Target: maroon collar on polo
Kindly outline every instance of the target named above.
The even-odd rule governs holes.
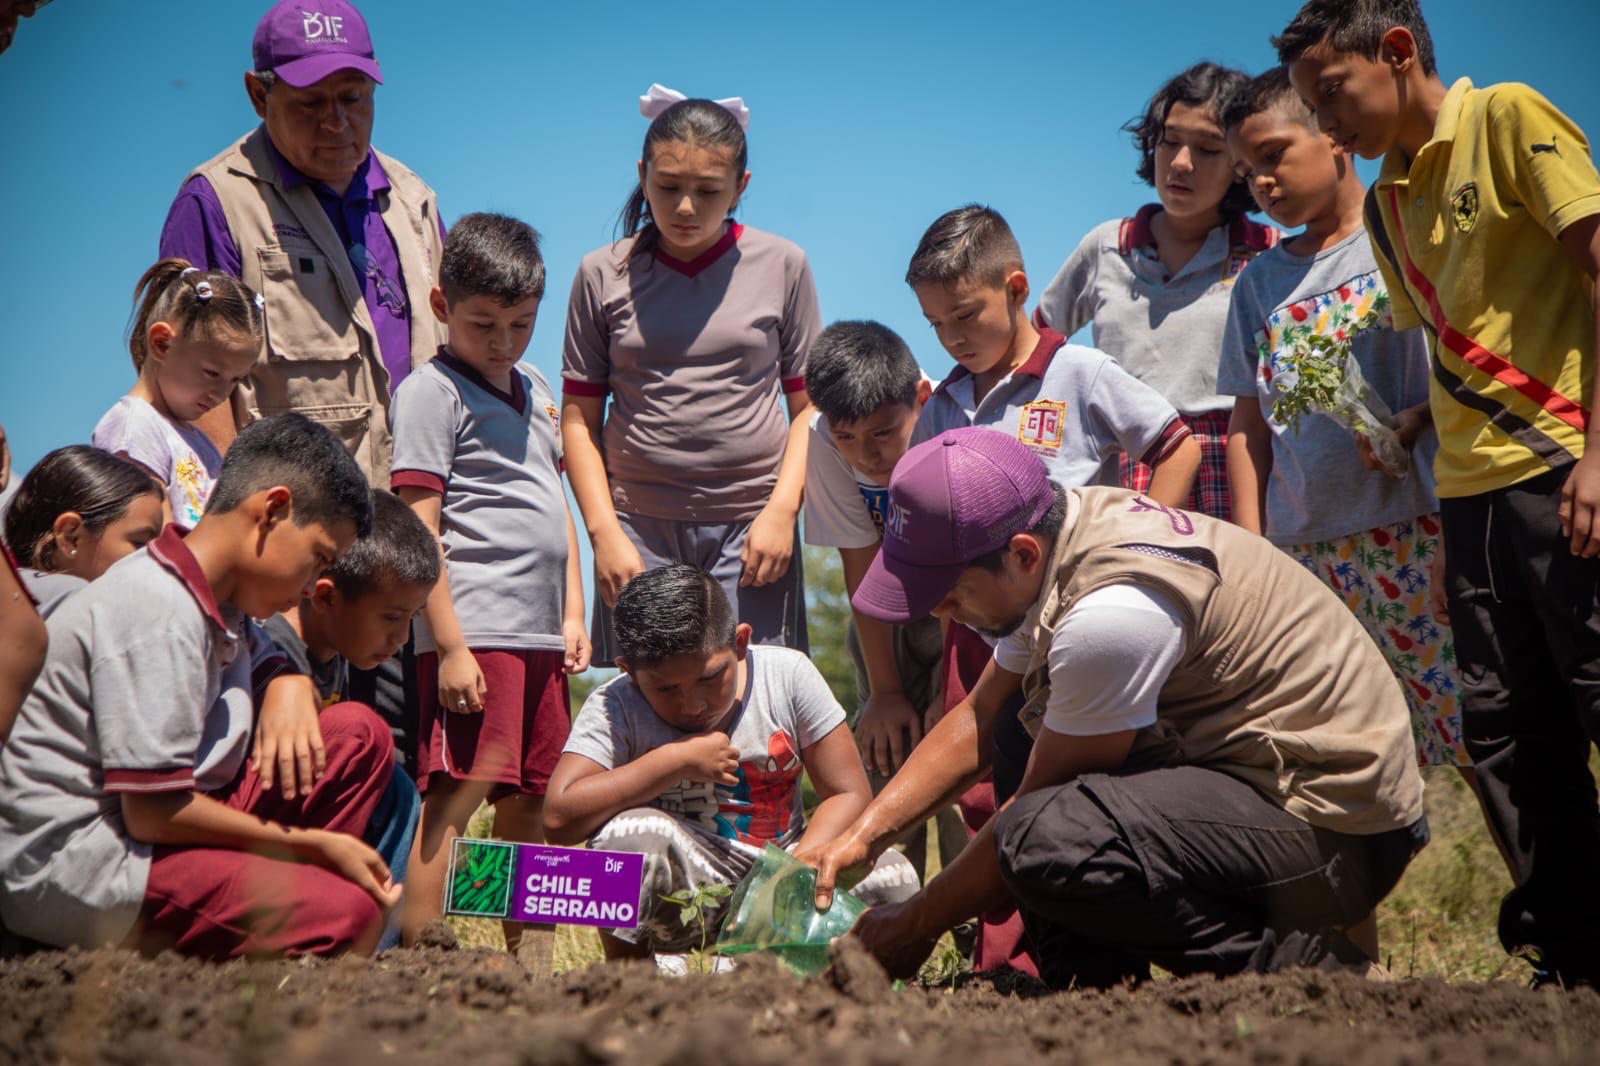
[[[231,630],[221,612],[213,590],[194,555],[184,542],[183,537],[175,525],[169,524],[146,548],[152,558],[175,577],[185,587],[207,618],[224,631]]]
[[[735,222],[729,225],[717,242],[692,260],[686,261],[674,257],[657,247],[655,254],[657,260],[667,267],[688,277],[693,277],[709,267],[735,246],[743,230],[742,224]]]
[[[1040,326],[1035,324],[1040,337],[1035,347],[1023,364],[1011,373],[1010,377],[1026,376],[1042,378],[1058,350],[1067,342],[1065,337],[1047,326]],[[944,391],[955,382],[972,374],[967,368],[957,365],[940,384],[936,391]]]
[[[482,374],[449,351],[447,347],[442,346],[437,350],[436,359],[440,364],[459,376],[471,382],[512,407],[520,416],[527,413],[527,394],[520,374],[514,368],[510,374],[511,392],[504,391],[491,384]]]
[[[1123,219],[1119,232],[1119,253],[1126,256],[1136,247],[1156,248],[1157,244],[1151,225],[1152,219],[1163,210],[1159,203],[1151,203],[1141,207],[1133,217]],[[1251,220],[1241,213],[1229,223],[1228,241],[1230,248],[1244,248],[1254,252],[1264,251],[1276,244],[1276,230]]]

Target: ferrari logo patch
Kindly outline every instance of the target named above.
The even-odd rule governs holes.
[[[1479,200],[1475,183],[1467,183],[1458,189],[1451,197],[1452,215],[1455,226],[1461,233],[1468,233],[1473,227],[1479,214]]]

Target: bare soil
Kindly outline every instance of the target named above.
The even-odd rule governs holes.
[[[246,962],[215,966],[167,955],[148,960],[123,952],[51,952],[0,962],[0,1063],[160,1063],[171,1066],[306,1062],[357,1066],[376,1061],[465,1064],[781,1064],[999,1063],[1042,1060],[1091,1064],[1425,1064],[1594,1062],[1600,1043],[1600,995],[1527,990],[1506,982],[1478,985],[1419,980],[1376,984],[1348,974],[1305,970],[1273,976],[1158,981],[1108,992],[1041,993],[972,978],[955,988],[893,987],[860,951],[846,952],[825,976],[801,982],[767,959],[746,956],[733,974],[664,978],[647,964],[598,964],[551,979],[533,980],[515,959],[495,951],[430,947],[369,960]]]

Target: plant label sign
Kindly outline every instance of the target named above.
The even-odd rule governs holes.
[[[462,838],[453,838],[445,904],[445,913],[523,922],[585,925],[607,928],[634,928],[639,920],[637,910],[643,875],[643,856],[639,854]]]

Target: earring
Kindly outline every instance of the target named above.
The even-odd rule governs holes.
[[[76,554],[76,548],[68,548],[67,554],[69,558],[75,558]]]

